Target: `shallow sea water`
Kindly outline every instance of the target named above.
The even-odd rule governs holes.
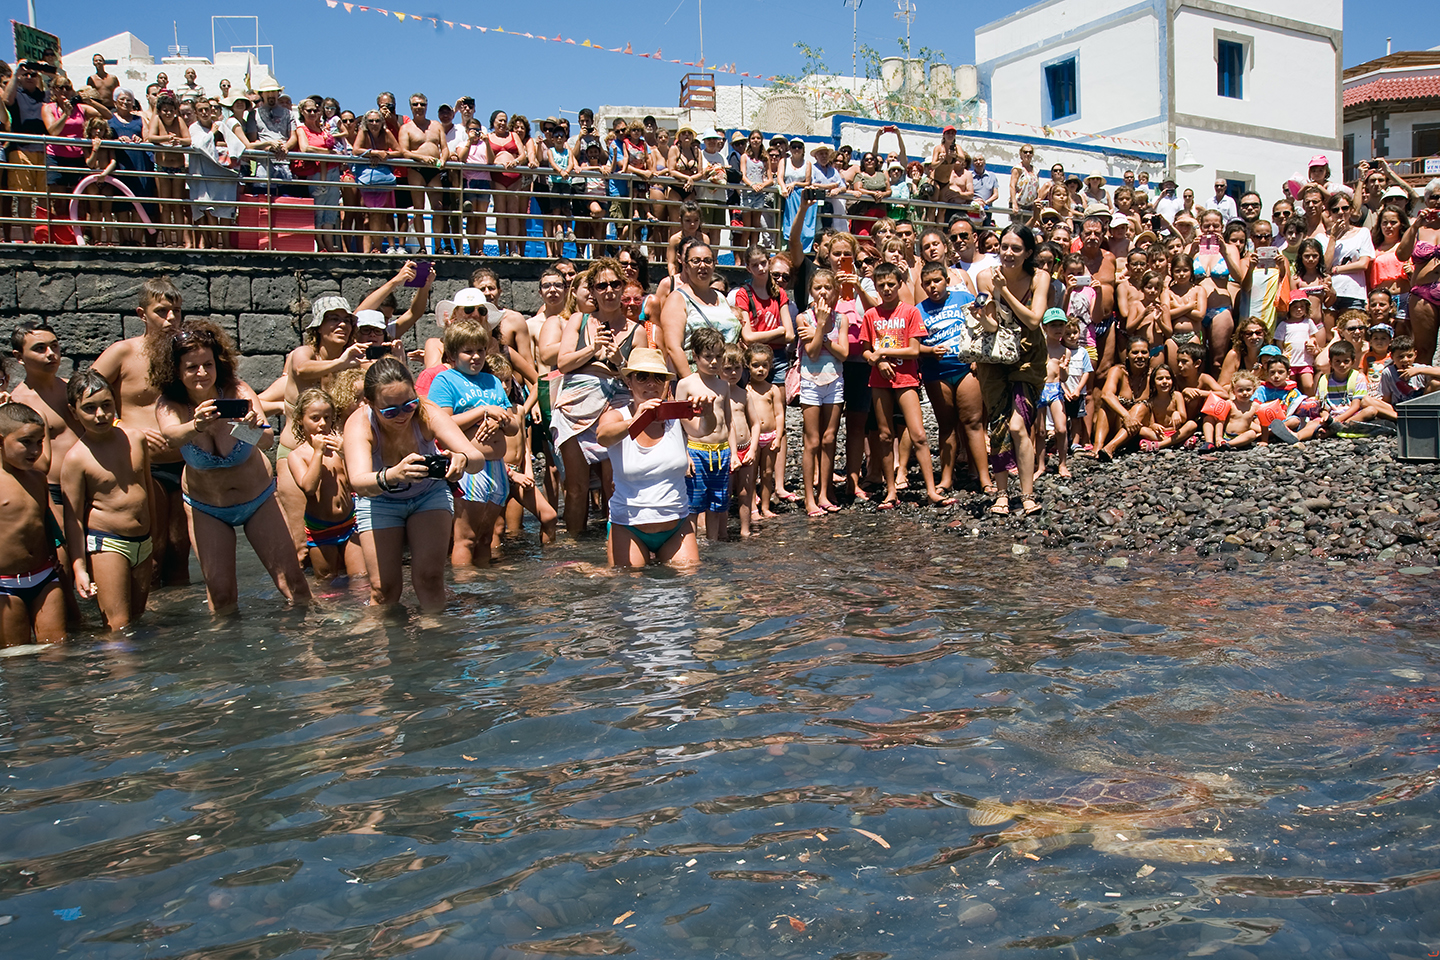
[[[758,543],[712,547],[700,574],[605,572],[598,541],[525,555],[459,580],[445,615],[379,621],[344,591],[304,612],[286,612],[250,557],[242,561],[243,617],[212,623],[199,589],[161,592],[140,631],[122,641],[78,640],[62,651],[0,659],[0,951],[6,958],[523,958],[633,954],[639,957],[1420,957],[1440,954],[1440,632],[1434,578],[1385,568],[1241,566],[1131,558],[1129,568],[936,536],[899,519],[782,520]],[[1021,818],[973,822],[988,799]],[[1231,860],[1177,861],[1176,850],[1203,851]]]

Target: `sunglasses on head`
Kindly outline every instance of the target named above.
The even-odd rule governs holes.
[[[380,415],[386,419],[393,419],[414,411],[418,408],[420,401],[418,396],[403,404],[382,408],[379,411]]]

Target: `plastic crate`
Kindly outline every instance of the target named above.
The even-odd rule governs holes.
[[[1432,393],[1397,404],[1399,441],[1399,457],[1404,460],[1419,461],[1440,461],[1440,391]]]
[[[315,252],[315,242],[313,234],[306,232],[314,229],[314,200],[310,198],[275,197],[270,207],[264,206],[266,199],[265,195],[249,195],[241,194],[239,201],[262,205],[239,207],[238,226],[257,229],[238,231],[235,235],[237,248],[244,250],[273,250],[291,252]],[[273,225],[270,214],[273,209]],[[274,240],[273,249],[271,245],[272,235]]]

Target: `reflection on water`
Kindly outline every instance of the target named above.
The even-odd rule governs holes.
[[[841,958],[1014,956],[1417,957],[1440,951],[1439,634],[1432,579],[1388,571],[1149,565],[1118,570],[1053,555],[1023,557],[921,536],[901,521],[865,537],[838,538],[782,523],[764,544],[716,547],[701,574],[596,572],[590,543],[462,579],[444,617],[383,622],[365,614],[354,591],[293,614],[256,586],[243,620],[210,622],[199,591],[165,594],[137,636],[0,661],[0,948],[7,957],[151,958],[672,956]]]

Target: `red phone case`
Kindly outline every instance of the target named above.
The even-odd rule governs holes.
[[[635,438],[654,421],[661,420],[690,419],[698,415],[692,404],[687,401],[668,401],[661,403],[655,407],[640,414],[632,423],[628,431],[631,438]]]

